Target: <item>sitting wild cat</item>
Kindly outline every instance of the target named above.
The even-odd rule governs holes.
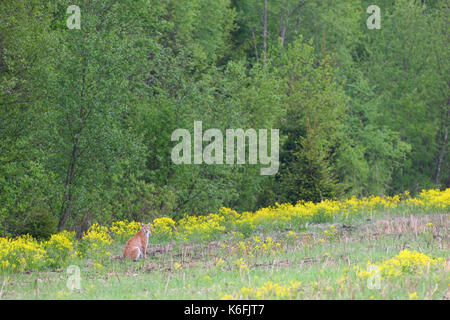
[[[149,236],[150,232],[150,223],[147,224],[141,223],[142,229],[126,243],[125,250],[124,248],[123,258],[128,257],[136,262],[140,257],[146,258],[146,250]]]

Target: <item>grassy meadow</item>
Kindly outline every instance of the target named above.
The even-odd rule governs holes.
[[[197,217],[188,216],[178,221],[165,217],[154,220],[147,250],[147,259],[136,262],[120,259],[125,243],[141,227],[139,222],[118,221],[106,226],[95,224],[78,239],[73,232],[66,231],[53,235],[50,239],[39,241],[27,236],[15,238],[0,238],[0,299],[450,299],[449,225],[450,189],[444,191],[428,190],[413,198],[407,193],[393,197],[373,197],[314,203],[300,202],[296,205],[279,204],[253,212],[240,213],[224,207],[219,212]]]

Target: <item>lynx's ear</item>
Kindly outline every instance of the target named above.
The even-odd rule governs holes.
[[[143,223],[141,223],[141,227],[144,227],[146,225]]]

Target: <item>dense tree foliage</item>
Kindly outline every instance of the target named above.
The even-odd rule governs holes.
[[[58,229],[70,229],[82,232],[95,221],[107,223],[113,219],[147,220],[164,215],[172,217],[206,214],[226,205],[244,211],[279,202],[316,201],[353,195],[392,194],[408,190],[415,194],[423,188],[450,186],[449,135],[449,53],[448,16],[450,9],[447,1],[388,0],[376,1],[381,10],[381,28],[371,30],[366,27],[368,0],[326,1],[300,0],[100,0],[56,1],[33,0],[29,1],[3,1],[0,6],[0,235],[32,234],[43,238]],[[194,121],[202,121],[203,131],[214,127],[225,133],[226,129],[280,129],[280,168],[275,176],[260,175],[261,165],[240,165],[174,164],[171,157],[173,131],[181,127],[193,133]],[[73,4],[80,7],[80,29],[68,29],[67,19],[73,14],[66,9]]]

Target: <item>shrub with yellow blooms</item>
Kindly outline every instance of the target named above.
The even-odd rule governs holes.
[[[105,226],[100,226],[98,223],[94,223],[83,236],[80,245],[80,251],[82,256],[88,257],[97,261],[103,261],[111,256],[110,250],[110,246],[113,240],[108,231],[108,228]]]
[[[323,231],[323,232],[325,236],[328,240],[333,240],[339,237],[339,234],[334,225],[330,225],[330,226]]]
[[[259,256],[262,255],[273,254],[281,250],[281,244],[275,241],[269,236],[262,240],[259,236],[256,235],[245,241],[240,241],[235,245],[231,247],[232,252],[236,252],[240,256],[245,255],[249,257]]]
[[[297,294],[300,290],[301,282],[296,281],[292,281],[287,285],[281,285],[277,283],[273,283],[272,281],[266,281],[262,286],[255,288],[249,288],[245,287],[241,288],[237,293],[224,295],[223,294],[222,299],[226,300],[235,299],[242,299],[246,300],[251,299],[295,299]]]
[[[126,220],[122,220],[124,221],[120,221],[112,222],[110,229],[110,232],[114,241],[117,241],[121,243],[126,241],[137,233],[141,228],[141,224],[138,222],[133,221],[129,222]]]
[[[375,272],[379,272],[381,279],[391,278],[392,277],[397,277],[409,274],[421,274],[428,270],[435,267],[439,267],[445,264],[445,258],[432,258],[425,254],[417,251],[403,250],[394,257],[385,261],[384,261],[377,265],[373,265],[369,260],[368,265],[373,266],[367,270],[358,266],[355,267],[358,276],[363,278],[373,276]]]
[[[0,270],[3,272],[22,272],[30,270],[40,270],[45,267],[46,251],[41,246],[36,239],[33,238],[29,235],[24,235],[16,238],[0,238]]]
[[[186,241],[203,241],[215,239],[222,233],[226,230],[224,224],[225,220],[224,216],[216,214],[210,214],[206,216],[186,216],[179,221],[178,226],[179,233],[178,234],[179,238]]]
[[[152,223],[150,227],[152,238],[153,238],[159,241],[167,241],[171,239],[175,230],[175,222],[173,219],[166,217],[162,217],[160,218],[156,218]]]
[[[43,243],[43,247],[45,248],[47,255],[46,260],[47,264],[51,267],[61,267],[66,265],[74,249],[75,236],[75,232],[64,231],[56,234],[53,234],[49,240]]]

